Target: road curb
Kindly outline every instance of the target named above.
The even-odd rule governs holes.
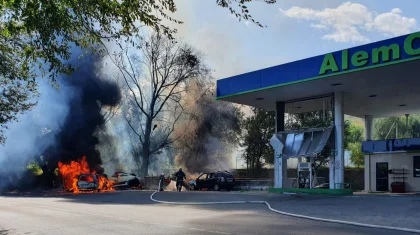
[[[347,221],[328,219],[303,215],[295,214],[274,209],[268,202],[264,201],[237,201],[215,202],[173,202],[157,200],[152,197],[159,192],[155,192],[151,194],[150,198],[153,202],[166,204],[179,205],[206,205],[229,204],[265,204],[270,211],[283,215],[298,218],[331,223],[350,225],[354,226],[371,228],[380,229],[399,231],[405,232],[416,233],[420,234],[420,230],[406,228],[386,226],[367,224]]]

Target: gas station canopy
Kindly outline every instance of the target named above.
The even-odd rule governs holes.
[[[370,115],[377,117],[396,116],[415,113],[420,111],[420,81],[418,73],[420,66],[420,32],[415,33],[335,52],[268,68],[223,79],[217,81],[217,99],[276,111],[276,102],[282,102],[291,103],[293,113],[300,113],[317,110],[321,110],[325,107],[327,99],[322,98],[337,92],[343,92],[344,98],[344,114],[359,117]],[[321,99],[307,100],[315,97],[321,97]],[[308,99],[301,99],[306,96]]]

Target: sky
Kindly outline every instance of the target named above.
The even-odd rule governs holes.
[[[248,5],[251,15],[262,24],[268,27],[262,28],[249,22],[241,21],[232,16],[228,10],[218,7],[215,0],[176,0],[178,11],[173,16],[177,19],[183,21],[183,25],[174,25],[178,30],[177,36],[183,40],[191,44],[204,53],[207,62],[214,71],[213,75],[216,80],[247,72],[302,59],[368,43],[382,40],[413,32],[420,31],[420,17],[418,13],[420,6],[420,0],[406,0],[402,1],[388,0],[367,0],[351,1],[329,0],[277,0],[277,4],[266,4],[258,0]],[[236,165],[236,152],[232,158],[232,165]],[[237,166],[244,165],[243,161],[239,161]],[[346,151],[346,163],[350,155]]]
[[[420,1],[414,0],[395,1],[391,0],[370,0],[350,1],[328,0],[277,0],[277,4],[266,4],[260,1],[255,1],[247,7],[253,17],[267,27],[263,28],[246,21],[240,22],[230,14],[229,10],[218,7],[214,0],[176,0],[178,10],[174,17],[185,22],[181,25],[176,25],[178,32],[177,36],[196,47],[205,54],[208,63],[214,71],[215,80],[247,72],[335,51],[414,32],[420,30],[418,11],[420,7]]]

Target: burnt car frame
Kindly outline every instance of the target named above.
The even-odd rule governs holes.
[[[107,181],[107,177],[106,175],[94,174],[82,174],[78,176],[77,186],[78,190],[83,191],[96,191],[107,190],[111,188],[111,187]],[[104,181],[103,185],[100,185],[100,178],[103,177]]]
[[[133,173],[130,174],[125,172],[116,172],[110,177],[110,181],[112,181],[114,189],[115,188],[141,188],[141,184],[139,178]]]

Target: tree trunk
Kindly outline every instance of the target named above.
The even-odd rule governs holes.
[[[151,118],[147,118],[145,129],[144,142],[142,148],[142,160],[141,173],[142,177],[144,177],[148,176],[148,172],[150,153],[150,138],[151,134],[152,122]]]
[[[144,177],[148,176],[149,157],[149,149],[144,147],[146,147],[144,143],[143,145],[143,152],[141,168],[140,173],[141,171],[141,176]]]

